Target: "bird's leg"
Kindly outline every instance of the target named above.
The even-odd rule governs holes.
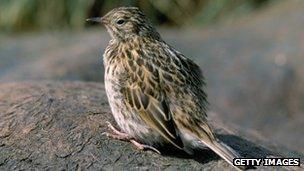
[[[129,140],[133,138],[129,135],[125,133],[118,131],[111,123],[107,121],[106,123],[108,128],[110,131],[106,133],[107,136],[112,138],[126,141],[131,141]]]
[[[131,136],[129,134],[118,131],[111,123],[107,121],[107,126],[109,129],[111,131],[106,133],[107,136],[112,138],[121,140],[126,141],[130,141],[137,149],[142,150],[151,150],[159,154],[161,154],[157,149],[153,147],[148,145],[142,144],[138,142]]]
[[[148,145],[142,144],[138,142],[133,139],[130,140],[130,141],[137,149],[142,150],[150,150],[155,152],[159,154],[161,154],[160,151],[153,147]]]

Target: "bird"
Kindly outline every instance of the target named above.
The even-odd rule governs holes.
[[[207,120],[207,108],[208,106],[207,95],[205,91],[206,84],[205,79],[199,66],[192,60],[181,53],[165,42],[143,12],[137,7],[119,7],[112,10],[102,17],[90,18],[86,21],[103,23],[111,37],[103,55],[103,61],[105,70],[104,83],[109,104],[114,118],[120,130],[116,129],[109,121],[107,124],[109,129],[106,134],[110,137],[131,142],[139,149],[143,150],[147,149],[160,153],[159,147],[165,145],[171,145],[190,154],[193,154],[193,149],[208,147],[226,161],[233,166],[233,158],[241,158],[240,154],[218,139],[215,135]],[[244,169],[234,166],[238,170]]]

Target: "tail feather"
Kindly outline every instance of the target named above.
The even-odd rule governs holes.
[[[224,143],[216,140],[211,143],[207,143],[203,142],[205,145],[211,149],[226,161],[231,165],[237,169],[238,170],[245,170],[246,168],[247,167],[242,167],[234,166],[233,163],[233,159],[236,158],[240,158],[241,156],[234,150],[230,147]]]

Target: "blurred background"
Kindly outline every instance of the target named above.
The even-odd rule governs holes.
[[[102,54],[110,38],[102,26],[86,23],[85,18],[101,16],[115,7],[122,6],[138,6],[158,28],[164,39],[170,44],[200,65],[206,77],[210,106],[209,118],[235,125],[241,129],[247,130],[271,142],[276,143],[300,153],[304,152],[304,37],[304,1],[300,0],[173,0],[148,0],[144,1],[120,0],[0,0],[0,83],[22,81],[55,80],[69,80],[103,82]]]
[[[46,1],[38,0],[0,0],[0,24],[1,30],[8,31],[26,31],[46,29],[48,30],[53,29],[69,28],[70,29],[81,29],[86,26],[85,19],[91,17],[101,16],[115,7],[122,6],[135,6],[139,7],[143,10],[153,23],[159,25],[163,25],[175,27],[188,27],[192,25],[197,26],[206,25],[221,20],[226,20],[236,18],[234,17],[245,15],[268,4],[271,0],[187,0],[147,0],[143,1],[139,0],[50,0]]]

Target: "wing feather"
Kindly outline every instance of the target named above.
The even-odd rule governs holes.
[[[170,112],[166,103],[162,98],[157,99],[157,98],[145,93],[140,87],[136,86],[130,86],[129,90],[130,92],[132,101],[134,108],[143,120],[152,128],[157,131],[166,139],[175,146],[179,148],[182,148],[182,143],[177,133],[176,128],[172,119]],[[164,95],[160,95],[161,98]]]

